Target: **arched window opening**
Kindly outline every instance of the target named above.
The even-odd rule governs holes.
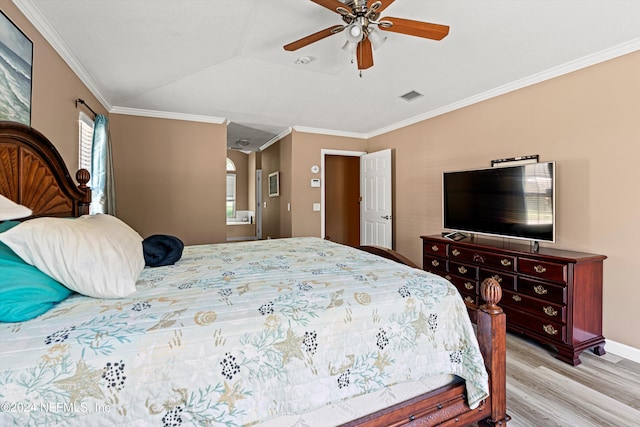
[[[231,159],[227,158],[226,161],[227,178],[226,183],[226,218],[235,218],[236,212],[236,168],[234,163]]]

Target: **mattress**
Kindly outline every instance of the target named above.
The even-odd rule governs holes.
[[[185,247],[182,259],[173,266],[144,269],[136,285],[138,291],[127,298],[107,300],[73,295],[44,315],[24,323],[0,324],[0,425],[229,425],[327,425],[328,414],[333,414],[331,424],[354,418],[439,386],[456,376],[465,379],[470,407],[488,396],[488,377],[464,303],[454,286],[440,277],[354,249],[317,238],[294,238]]]

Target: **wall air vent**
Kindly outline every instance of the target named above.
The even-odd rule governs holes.
[[[413,90],[409,92],[408,92],[403,95],[399,96],[406,101],[411,101],[415,99],[423,96],[424,95],[414,90]]]

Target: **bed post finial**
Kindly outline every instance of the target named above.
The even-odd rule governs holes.
[[[90,174],[88,170],[84,169],[79,169],[76,173],[76,179],[79,184],[78,189],[84,193],[83,199],[78,202],[78,215],[86,215],[90,213],[91,193],[91,189],[86,185],[90,179]]]
[[[502,312],[502,309],[497,305],[502,297],[502,291],[501,287],[495,278],[489,277],[482,282],[481,287],[481,297],[486,303],[483,307],[486,312],[490,314],[497,314]]]
[[[90,179],[90,174],[88,170],[84,169],[79,169],[76,173],[76,179],[79,184],[79,188],[83,189],[87,188],[87,184]]]

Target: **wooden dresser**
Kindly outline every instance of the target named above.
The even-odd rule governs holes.
[[[501,283],[504,295],[500,304],[507,315],[507,328],[556,347],[558,359],[574,365],[580,364],[579,354],[585,349],[592,348],[596,355],[605,354],[602,332],[602,294],[603,262],[606,256],[540,247],[538,252],[532,251],[528,245],[504,241],[473,238],[455,242],[439,236],[421,236],[423,243],[423,269],[445,277],[456,286],[465,300],[471,304],[480,304],[479,285],[485,278],[493,276]]]

